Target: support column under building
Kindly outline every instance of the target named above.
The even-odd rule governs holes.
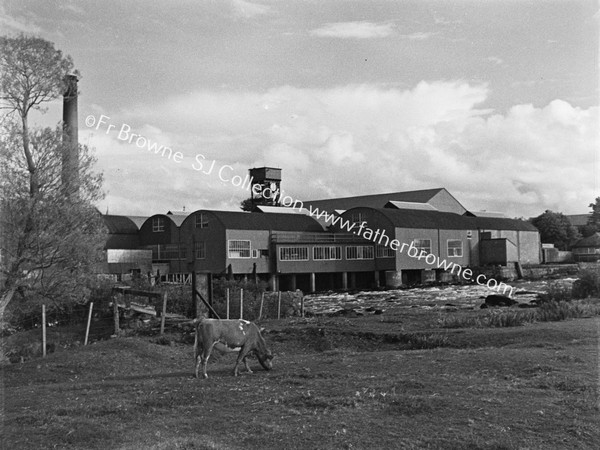
[[[393,271],[386,271],[385,275],[386,275],[385,285],[388,288],[396,289],[402,286],[402,272],[401,270],[395,271],[391,270]]]
[[[296,289],[296,284],[297,286],[296,279],[296,274],[290,274],[290,289],[291,291],[295,291]]]
[[[271,288],[272,291],[275,292],[279,290],[279,279],[278,275],[274,274],[271,274],[270,277],[269,281]]]
[[[348,273],[346,272],[342,272],[342,288],[343,290],[347,290],[348,288]]]
[[[316,291],[316,277],[315,273],[310,273],[310,292],[313,293]]]
[[[350,289],[356,289],[356,273],[354,272],[350,272]]]
[[[380,274],[378,270],[374,271],[374,281],[376,288],[379,288],[380,286]]]

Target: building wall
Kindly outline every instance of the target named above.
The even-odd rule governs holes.
[[[270,242],[270,232],[267,230],[226,230],[225,236],[224,249],[226,253],[225,266],[232,265],[233,273],[238,274],[250,274],[253,270],[254,264],[256,264],[257,273],[270,273],[270,257],[261,256],[261,250],[268,250]],[[250,258],[230,258],[228,254],[228,241],[235,240],[250,241]]]
[[[519,261],[523,264],[541,264],[541,247],[540,236],[537,231],[518,231]]]
[[[196,212],[189,215],[181,225],[180,230],[183,245],[187,248],[187,261],[190,271],[194,270],[198,272],[202,272],[207,271],[215,273],[220,273],[226,270],[227,265],[226,258],[226,234],[225,229],[221,222],[212,214],[208,212],[202,212],[205,225],[205,227],[196,227],[196,215],[201,213]],[[197,258],[195,248],[196,243],[204,243],[204,258]]]

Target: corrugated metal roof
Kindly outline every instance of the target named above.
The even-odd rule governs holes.
[[[302,214],[270,213],[258,213],[230,211],[205,211],[201,210],[200,212],[207,212],[213,214],[228,229],[257,230],[297,231],[323,231],[322,227],[316,220],[309,216]]]
[[[445,229],[456,229],[471,230],[482,229],[505,230],[532,231],[538,231],[531,223],[520,220],[504,218],[491,218],[471,217],[448,212],[420,210],[411,210],[405,209],[401,210],[389,208],[373,208],[381,213],[390,220],[395,227],[404,228]]]
[[[600,248],[600,233],[596,232],[596,233],[588,237],[584,238],[580,240],[575,244],[572,246],[579,248],[583,247]]]

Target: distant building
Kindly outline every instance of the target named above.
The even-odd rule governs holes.
[[[582,239],[572,246],[572,252],[576,261],[587,262],[594,262],[600,260],[600,233],[597,232],[591,236]]]
[[[591,214],[586,214],[566,215],[571,224],[572,225],[576,227],[580,227],[584,226],[588,224],[588,221],[591,216]]]

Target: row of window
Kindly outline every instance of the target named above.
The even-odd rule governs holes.
[[[376,258],[391,258],[395,257],[396,252],[388,246],[380,245],[373,246],[369,245],[345,246],[345,260],[367,260]],[[233,259],[256,258],[269,255],[268,249],[251,249],[251,240],[228,240],[228,257]],[[178,244],[159,244],[145,247],[152,250],[152,260],[171,260],[184,259],[188,256],[186,247]],[[279,261],[309,261],[309,246],[281,246],[279,250]],[[313,246],[312,251],[312,259],[317,261],[336,260],[342,260],[342,246]],[[462,257],[462,242],[458,240],[447,240],[447,253],[449,257]],[[425,239],[415,239],[412,243],[420,255],[423,250],[427,254],[431,253],[431,240]],[[195,259],[206,259],[205,241],[195,242],[194,253]]]
[[[185,246],[177,244],[161,244],[155,245],[146,246],[146,248],[152,250],[152,260],[178,260],[187,258],[187,250]],[[205,242],[195,242],[194,254],[196,259],[205,259],[206,257]]]

